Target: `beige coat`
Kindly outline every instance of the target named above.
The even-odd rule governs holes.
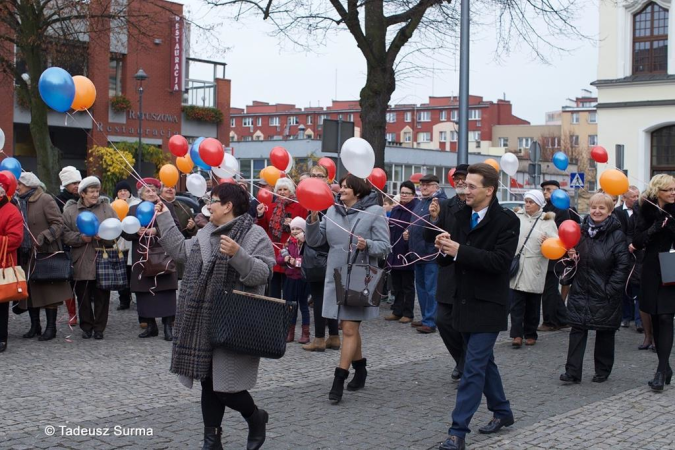
[[[100,223],[109,218],[117,218],[117,215],[109,204],[107,199],[100,198],[97,204],[88,208],[84,206],[82,199],[80,199],[75,203],[69,201],[64,210],[63,214],[65,226],[63,236],[63,242],[71,247],[71,254],[74,271],[74,280],[96,280],[96,264],[97,250],[104,246],[109,249],[114,246],[115,242],[111,241],[99,240],[93,239],[91,243],[87,243],[82,240],[82,235],[78,229],[76,223],[78,215],[82,212],[88,210],[95,214]]]
[[[520,221],[520,235],[517,250],[517,254],[519,252],[536,219],[541,216],[526,245],[521,254],[519,270],[517,275],[510,280],[510,288],[519,291],[539,294],[543,293],[548,265],[548,260],[542,255],[541,250],[542,238],[558,237],[558,233],[555,221],[555,214],[551,212],[543,213],[541,210],[532,216],[528,215],[524,209],[516,209],[515,212]]]

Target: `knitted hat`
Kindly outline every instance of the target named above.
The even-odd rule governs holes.
[[[290,228],[299,228],[303,230],[304,231],[306,231],[306,221],[303,217],[298,216],[294,218],[293,218],[290,224]]]
[[[535,203],[541,207],[543,207],[546,202],[544,196],[542,192],[538,190],[529,190],[524,196],[525,199],[530,199]]]
[[[59,176],[62,186],[66,186],[73,183],[82,181],[82,177],[79,171],[75,167],[71,166],[66,166],[59,172]]]
[[[80,183],[78,187],[78,193],[81,194],[85,191],[87,187],[100,187],[101,183],[99,179],[95,176],[89,176],[80,181]]]
[[[36,188],[40,186],[41,182],[36,175],[31,172],[23,172],[20,177],[18,181],[22,184],[30,188]]]
[[[295,186],[290,178],[281,178],[276,182],[274,190],[275,194],[276,192],[279,188],[286,187],[291,193],[293,196],[295,193]]]
[[[132,189],[128,182],[125,180],[118,182],[115,187],[113,194],[113,199],[116,199],[119,191],[121,190],[125,190],[129,191],[130,195],[132,193]]]

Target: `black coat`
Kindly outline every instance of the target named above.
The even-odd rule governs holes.
[[[406,256],[409,252],[409,242],[402,238],[403,232],[409,227],[411,222],[412,212],[417,206],[419,200],[415,198],[405,205],[398,205],[392,209],[389,221],[390,240],[392,248],[387,260],[388,266],[393,270],[414,271],[414,265],[405,265],[406,261],[411,261],[410,255],[404,260],[398,256]]]
[[[629,216],[627,211],[623,209],[623,205],[619,205],[614,209],[613,213],[619,221],[621,225],[621,229],[626,236],[630,235],[629,234]]]
[[[631,264],[625,236],[621,229],[621,224],[613,214],[608,219],[592,239],[588,233],[591,217],[587,217],[582,225],[582,237],[576,248],[579,258],[576,270],[563,280],[563,284],[572,284],[567,301],[568,323],[573,326],[589,330],[603,330],[618,329],[621,323],[622,313],[621,305]]]
[[[633,245],[638,249],[644,249],[644,258],[641,273],[641,293],[639,298],[640,308],[643,312],[650,314],[675,314],[675,286],[662,286],[660,265],[658,256],[660,252],[668,252],[675,242],[675,220],[668,218],[666,226],[662,226],[668,215],[642,198],[633,238]],[[664,208],[670,216],[675,216],[675,205],[668,205]],[[656,199],[651,201],[656,203]]]
[[[440,265],[438,273],[436,299],[438,303],[452,304],[454,300],[455,282],[454,265],[450,265],[446,266]],[[439,205],[439,215],[435,225],[452,234],[452,228],[456,220],[454,215],[464,207],[464,203],[459,201],[458,196],[451,197],[453,198],[441,201]],[[430,228],[424,228],[424,238],[427,242],[434,243],[436,236],[441,232]]]
[[[513,211],[501,207],[495,198],[490,205],[485,216],[472,231],[470,227],[472,209],[466,206],[455,214],[455,221],[451,233],[452,239],[460,244],[456,258],[449,256],[439,256],[438,263],[443,266],[454,264],[455,274],[455,283],[452,319],[453,327],[460,332],[497,332],[507,330],[508,325],[509,273],[510,266],[515,254],[519,238],[520,222]]]

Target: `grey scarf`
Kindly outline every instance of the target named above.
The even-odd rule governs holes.
[[[597,224],[591,219],[589,217],[588,223],[589,227],[588,229],[588,233],[591,238],[594,238],[599,231],[603,229],[608,222],[609,218],[608,216],[608,218],[601,222],[602,223]]]
[[[20,247],[21,253],[26,254],[31,250],[33,244],[31,240],[31,235],[28,227],[27,204],[28,201],[35,192],[37,188],[33,188],[25,193],[21,195],[17,194],[17,199],[24,223],[24,227],[26,231],[23,236],[23,240]]]

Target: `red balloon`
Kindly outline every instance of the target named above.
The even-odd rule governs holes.
[[[339,193],[340,189],[340,185],[336,183],[337,184],[331,184],[330,189],[331,187],[332,192],[337,193]]]
[[[579,224],[572,220],[566,220],[561,223],[558,229],[559,239],[564,245],[566,249],[571,249],[577,245],[581,237],[581,230]]]
[[[273,193],[270,191],[266,189],[259,189],[257,196],[258,201],[263,204],[268,205],[272,205],[273,201]]]
[[[224,158],[224,150],[223,146],[219,140],[212,138],[205,138],[201,143],[199,147],[199,156],[204,163],[212,167],[218,167],[222,162]]]
[[[281,171],[285,171],[290,163],[290,155],[286,149],[280,146],[272,148],[270,152],[270,160],[273,166],[274,166]]]
[[[594,146],[591,150],[591,155],[592,159],[599,163],[607,163],[608,161],[608,154],[605,148],[601,146]]]
[[[409,181],[413,182],[415,184],[419,184],[422,177],[424,177],[424,174],[420,173],[415,173],[410,176]]]
[[[452,169],[448,171],[448,173],[447,178],[449,183],[453,188],[456,187],[455,184],[453,177],[456,170],[456,168],[452,168]]]
[[[383,169],[376,167],[372,171],[368,178],[372,185],[379,189],[379,190],[383,190],[385,186],[387,181],[387,177],[385,172]]]
[[[178,157],[182,157],[186,155],[189,150],[189,146],[188,142],[184,136],[178,135],[173,135],[169,140],[168,145],[170,152],[174,155]]]
[[[311,211],[322,211],[334,205],[334,197],[329,185],[323,181],[317,178],[308,178],[299,183],[296,189],[296,196],[301,206]]]
[[[326,168],[328,173],[328,180],[329,182],[335,179],[336,173],[336,167],[335,163],[332,159],[325,157],[322,158],[318,160],[318,165],[322,166]]]
[[[5,171],[0,171],[0,174],[3,174],[7,176],[9,180],[9,186],[6,192],[7,198],[12,197],[16,190],[17,186],[17,180],[13,173],[7,170],[3,170]]]
[[[223,183],[232,184],[237,184],[237,182],[233,179],[235,178],[227,177],[229,178],[224,178],[220,179],[218,184],[225,184]]]

